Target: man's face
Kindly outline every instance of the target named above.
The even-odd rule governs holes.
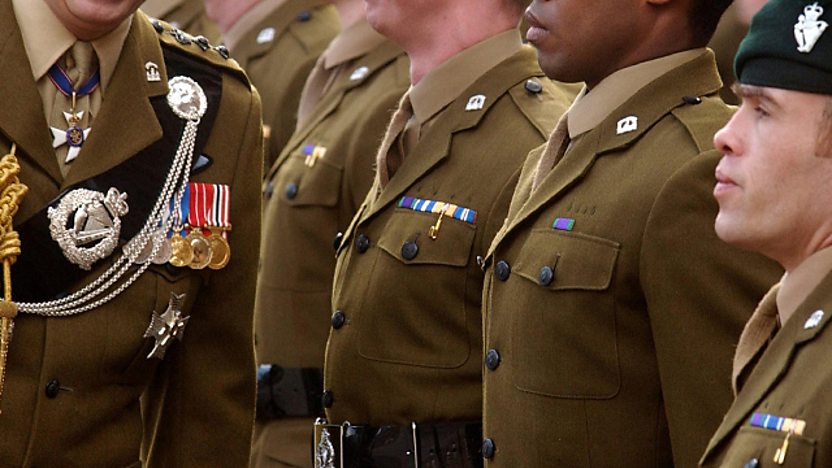
[[[715,224],[717,235],[726,242],[760,252],[776,260],[789,270],[818,248],[824,234],[832,232],[832,152],[826,140],[829,123],[823,114],[830,97],[822,95],[764,87],[739,86],[738,93],[743,99],[741,107],[725,127],[714,138],[716,148],[724,154],[716,170],[717,183],[713,192],[720,208]]]
[[[143,0],[44,0],[68,30],[83,40],[92,40],[102,36],[115,29],[118,25],[138,8]]]
[[[534,0],[527,10],[526,17],[530,27],[526,36],[529,42],[537,48],[540,66],[547,75],[558,80],[568,82],[586,81],[591,87],[609,74],[621,68],[636,43],[642,40],[643,18],[641,2],[633,0]]]

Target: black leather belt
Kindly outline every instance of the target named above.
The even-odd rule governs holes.
[[[314,467],[319,468],[403,468],[411,467],[450,468],[483,467],[483,461],[481,453],[482,441],[482,425],[478,422],[449,422],[418,424],[414,422],[409,426],[353,426],[347,422],[341,425],[328,424],[320,417],[315,424],[314,437]]]
[[[268,420],[286,417],[319,417],[323,412],[321,400],[323,384],[323,379],[321,370],[317,368],[283,368],[274,364],[259,365],[256,413],[258,420]]]

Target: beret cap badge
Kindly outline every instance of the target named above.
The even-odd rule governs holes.
[[[802,53],[810,53],[820,37],[828,27],[828,23],[819,19],[824,14],[824,9],[816,2],[804,8],[803,14],[799,15],[797,23],[794,26],[794,34],[798,44],[797,50]]]

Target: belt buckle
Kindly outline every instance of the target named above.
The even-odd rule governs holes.
[[[314,468],[344,468],[344,436],[345,428],[349,426],[349,422],[339,425],[328,424],[326,419],[322,418],[316,418],[314,425]],[[332,432],[338,433],[333,437]]]

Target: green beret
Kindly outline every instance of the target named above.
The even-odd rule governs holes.
[[[740,45],[735,60],[734,69],[739,82],[745,84],[832,95],[832,31],[826,31],[832,19],[832,0],[807,1],[803,0],[770,0],[753,18],[748,33]]]

